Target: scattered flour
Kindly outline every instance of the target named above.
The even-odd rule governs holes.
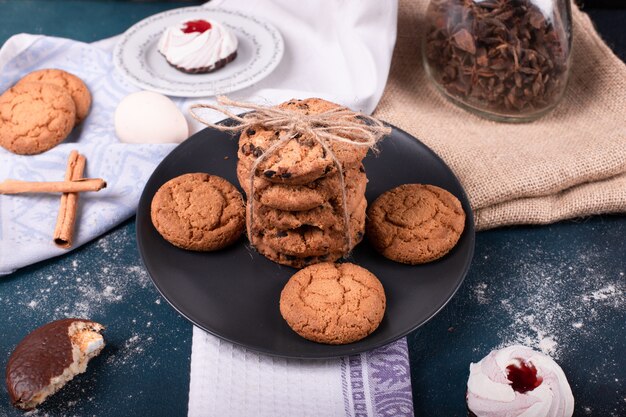
[[[576,397],[578,415],[615,417],[626,416],[626,400],[622,376],[624,365],[623,344],[624,318],[626,314],[626,281],[624,269],[615,259],[608,260],[603,245],[614,245],[616,242],[580,242],[580,250],[576,253],[547,252],[531,241],[510,243],[512,256],[508,257],[480,256],[475,259],[475,271],[496,271],[480,275],[468,289],[467,296],[470,300],[468,314],[471,320],[492,331],[492,337],[481,338],[472,350],[477,353],[519,344],[541,351],[555,359],[564,368]],[[603,401],[594,404],[595,395],[605,389]],[[505,268],[493,267],[500,262],[508,262]],[[594,394],[580,394],[589,388]]]
[[[577,338],[592,337],[597,322],[608,313],[605,309],[616,310],[626,309],[626,282],[622,271],[611,276],[596,266],[600,259],[586,254],[578,259],[565,263],[526,262],[519,265],[519,274],[514,277],[495,277],[494,280],[509,279],[520,280],[513,285],[520,291],[516,295],[501,300],[499,308],[510,324],[501,330],[498,335],[502,342],[498,347],[520,344],[535,348],[558,359],[564,350],[575,349]],[[481,282],[472,287],[472,294],[479,304],[489,303],[486,290],[497,291],[491,284]],[[571,288],[577,288],[580,295],[562,296],[572,293]],[[537,254],[537,259],[542,258],[541,254]]]
[[[592,301],[596,301],[605,300],[609,299],[614,300],[619,303],[619,302],[623,302],[624,294],[622,290],[615,287],[616,286],[612,284],[607,286],[582,297],[583,301],[587,302]],[[619,305],[615,306],[619,308]]]
[[[555,353],[557,345],[556,341],[551,337],[547,336],[549,337],[544,337],[539,341],[538,346],[541,351],[547,354],[553,355]]]
[[[101,355],[105,363],[101,367],[92,368],[82,378],[88,385],[90,378],[97,379],[125,380],[131,372],[135,376],[144,374],[147,368],[157,368],[162,366],[160,356],[165,351],[176,349],[169,341],[189,337],[189,328],[165,326],[163,322],[155,317],[154,310],[167,308],[161,301],[151,283],[148,274],[140,264],[140,259],[133,244],[134,230],[127,226],[107,235],[85,249],[87,253],[77,260],[74,254],[60,258],[55,262],[32,271],[29,275],[11,282],[11,297],[0,296],[0,311],[4,311],[3,319],[11,325],[32,322],[37,324],[68,317],[87,318],[102,322],[107,328],[105,335],[107,346]],[[97,400],[91,395],[69,395],[70,399],[54,405],[55,413],[40,409],[25,413],[26,416],[41,417],[52,415],[56,417],[69,417],[91,415],[84,412],[85,405]],[[125,403],[121,400],[120,408],[132,408],[131,402]],[[4,416],[0,406],[0,416]]]
[[[479,304],[486,304],[490,301],[486,294],[486,289],[487,291],[488,284],[483,282],[480,282],[473,287],[473,293],[474,297]]]

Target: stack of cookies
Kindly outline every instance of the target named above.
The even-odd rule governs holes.
[[[367,179],[362,162],[368,148],[335,141],[327,145],[342,166],[345,194],[342,189],[339,170],[332,157],[319,142],[305,134],[295,134],[289,142],[260,161],[253,174],[252,167],[256,160],[286,132],[258,125],[243,131],[240,137],[239,144],[237,172],[239,181],[248,198],[254,201],[248,205],[247,217],[251,242],[259,252],[273,261],[298,268],[324,261],[332,262],[346,255],[363,238],[367,203],[364,195]],[[280,109],[306,114],[318,114],[340,107],[336,104],[315,98],[303,100],[294,100],[278,105]]]

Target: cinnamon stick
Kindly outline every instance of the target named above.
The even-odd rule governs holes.
[[[97,178],[87,178],[69,181],[47,182],[34,182],[8,179],[0,183],[0,194],[40,193],[74,193],[92,191],[98,191],[106,187],[106,183],[103,179]]]
[[[62,193],[59,212],[54,233],[54,243],[61,248],[69,248],[72,244],[78,199],[78,193],[74,192]],[[82,178],[86,163],[86,158],[74,150],[69,155],[65,176],[65,181],[76,181]]]

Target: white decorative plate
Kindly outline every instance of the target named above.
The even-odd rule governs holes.
[[[255,17],[236,11],[206,7],[187,7],[167,11],[148,17],[129,28],[114,49],[113,58],[116,68],[132,83],[142,88],[172,96],[187,97],[198,97],[224,94],[248,87],[264,78],[276,68],[282,57],[284,50],[284,44],[280,32],[272,25]],[[223,68],[207,74],[187,74],[172,67],[158,51],[158,41],[164,30],[183,21],[202,19],[203,17],[217,20],[234,32],[238,40],[237,58]]]

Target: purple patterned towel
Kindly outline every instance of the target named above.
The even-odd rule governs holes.
[[[321,360],[301,360],[277,358],[253,352],[220,339],[194,327],[189,402],[189,417],[227,416],[256,416],[375,417],[405,417],[413,416],[410,370],[406,338],[369,352],[339,359]]]

